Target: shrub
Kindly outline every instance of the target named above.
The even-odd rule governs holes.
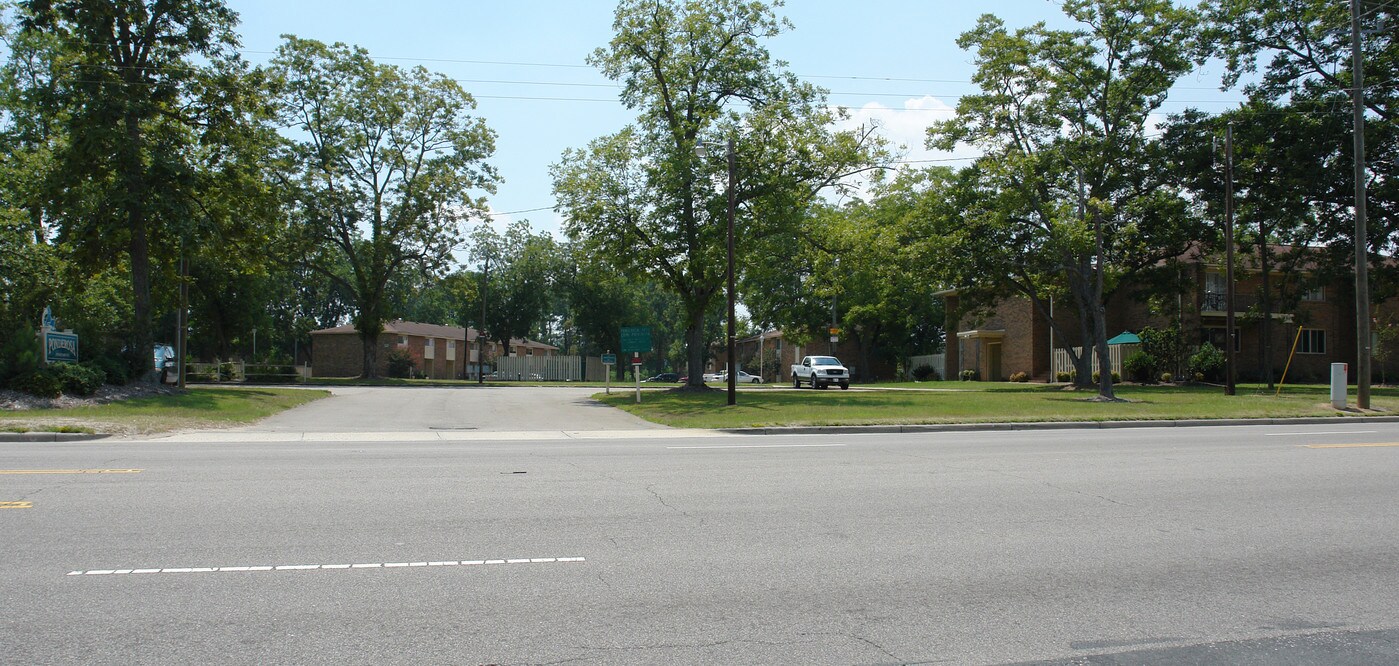
[[[1156,370],[1159,364],[1157,359],[1143,351],[1136,351],[1123,360],[1124,370],[1132,380],[1141,383],[1149,383],[1155,380]]]
[[[387,373],[389,377],[396,378],[407,378],[415,369],[415,363],[413,357],[407,350],[399,349],[395,349],[388,354],[387,359]]]
[[[32,327],[22,326],[9,331],[0,331],[0,385],[41,369],[41,345]]]
[[[1162,372],[1159,377],[1159,381],[1162,383],[1172,383],[1174,379],[1173,373],[1167,372]]]
[[[959,376],[962,381],[972,381],[976,380],[977,376],[977,371],[973,369],[968,369],[960,371]]]
[[[1146,327],[1138,334],[1142,342],[1140,349],[1154,359],[1156,363],[1155,369],[1159,371],[1168,368],[1175,369],[1184,355],[1184,344],[1178,328],[1173,326],[1163,329],[1157,329],[1150,327]]]
[[[913,378],[918,381],[927,381],[931,379],[936,380],[938,376],[935,370],[931,366],[924,364],[925,365],[920,365],[913,369],[912,374]]]
[[[1056,375],[1056,381],[1064,383],[1072,382],[1074,378],[1074,372],[1057,372]]]
[[[15,377],[10,380],[9,385],[12,389],[40,397],[49,398],[58,398],[62,392],[63,384],[57,373],[52,368],[40,368]]]
[[[1113,383],[1117,383],[1121,381],[1121,378],[1119,372],[1111,372],[1111,380]],[[1099,382],[1101,376],[1100,372],[1096,371],[1092,373],[1092,379],[1095,384]]]
[[[1201,380],[1207,379],[1216,380],[1220,371],[1224,368],[1226,361],[1224,353],[1208,342],[1204,342],[1200,347],[1198,351],[1189,358],[1189,370]]]
[[[128,363],[117,357],[103,355],[90,360],[83,364],[102,373],[105,382],[114,385],[125,385],[130,379]]]
[[[72,395],[85,396],[93,395],[104,382],[105,378],[105,373],[98,369],[87,366],[69,363],[57,363],[47,368],[60,383],[62,392]]]
[[[1022,371],[1014,373],[1010,376],[1009,381],[1013,382],[1020,383],[1028,382],[1029,376],[1026,372]]]
[[[222,362],[218,364],[218,381],[224,382],[234,380],[237,374],[236,369],[237,371],[236,365],[231,361],[226,362]]]

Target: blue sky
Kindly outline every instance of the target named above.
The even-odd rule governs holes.
[[[548,170],[563,151],[622,128],[633,116],[616,101],[617,87],[583,62],[589,52],[611,40],[614,2],[599,0],[529,0],[478,2],[467,0],[400,0],[390,3],[361,0],[227,0],[241,16],[240,30],[246,57],[255,63],[267,59],[286,33],[328,42],[340,41],[365,47],[377,60],[406,66],[421,65],[455,78],[478,99],[478,112],[498,134],[497,151],[492,161],[504,179],[489,202],[498,222],[527,218],[535,228],[558,233]],[[793,0],[780,10],[796,27],[768,44],[773,57],[789,62],[791,71],[831,91],[830,102],[850,107],[859,121],[877,116],[890,139],[909,147],[907,159],[947,158],[922,149],[923,130],[931,120],[947,118],[958,97],[971,91],[971,55],[958,49],[954,40],[984,13],[995,13],[1015,28],[1043,20],[1053,24],[1064,22],[1056,3],[1045,0],[1015,0],[956,2],[941,0]],[[1221,111],[1240,94],[1215,92],[1221,70],[1213,65],[1182,81],[1163,112],[1181,111],[1191,102],[1207,111]]]

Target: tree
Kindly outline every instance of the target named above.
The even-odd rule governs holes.
[[[488,276],[486,320],[477,325],[508,349],[511,338],[539,338],[553,301],[554,277],[562,261],[561,251],[548,233],[535,234],[526,221],[510,224],[503,234],[496,234],[489,226],[483,225],[473,233],[473,259],[490,262]],[[480,313],[479,294],[473,312]]]
[[[1174,81],[1199,59],[1194,15],[1166,0],[1065,0],[1064,13],[1084,27],[1076,30],[1049,30],[1043,23],[1011,32],[1000,19],[987,14],[957,42],[965,49],[975,49],[979,92],[959,100],[957,118],[931,126],[929,145],[946,150],[967,143],[984,153],[961,178],[962,193],[971,195],[960,225],[941,240],[943,277],[957,288],[979,283],[982,304],[1014,292],[1027,297],[1048,319],[1048,295],[1064,291],[1076,308],[1083,353],[1070,352],[1081,384],[1090,378],[1087,349],[1098,349],[1101,399],[1113,400],[1104,311],[1105,297],[1121,276],[1179,252],[1192,235],[1184,199],[1161,178],[1161,151],[1148,136],[1148,115],[1158,108]]]
[[[238,120],[239,114],[221,105],[202,103],[223,97],[216,89],[227,84],[242,67],[234,52],[236,15],[219,0],[30,0],[20,3],[23,27],[33,44],[46,39],[67,65],[52,78],[30,78],[39,87],[32,99],[51,100],[61,140],[54,144],[57,159],[46,188],[61,240],[71,243],[80,260],[95,265],[113,266],[120,252],[130,276],[132,312],[126,337],[128,361],[133,369],[147,368],[153,336],[152,280],[161,258],[151,250],[172,228],[191,216],[198,190],[194,154],[201,138],[218,136],[220,125]]]
[[[1320,0],[1241,0],[1206,6],[1212,41],[1229,66],[1224,82],[1230,88],[1249,76],[1252,82],[1242,88],[1249,98],[1247,109],[1270,108],[1268,121],[1254,140],[1268,140],[1288,151],[1307,150],[1312,174],[1287,196],[1306,201],[1309,209],[1303,223],[1308,239],[1325,250],[1313,256],[1319,271],[1337,279],[1354,277],[1355,240],[1351,97],[1354,79],[1347,4]],[[1390,83],[1399,71],[1399,41],[1391,27],[1399,16],[1397,8],[1381,3],[1361,3],[1362,55],[1366,69],[1364,99],[1366,114],[1365,143],[1369,217],[1365,242],[1369,255],[1376,302],[1397,291],[1399,269],[1384,258],[1399,246],[1399,125],[1396,121],[1399,90]]]
[[[404,267],[434,274],[442,272],[462,240],[462,222],[485,211],[484,199],[471,197],[473,191],[493,192],[497,174],[484,160],[494,152],[494,135],[482,119],[470,116],[475,100],[452,80],[419,67],[406,70],[373,62],[363,49],[288,36],[272,63],[282,121],[295,132],[288,137],[289,238],[298,261],[332,279],[354,303],[354,322],[363,343],[365,377],[376,375],[378,338],[388,317],[386,297],[390,280]]]
[[[594,140],[586,149],[569,150],[553,168],[555,194],[565,218],[565,231],[634,279],[646,279],[670,288],[684,304],[689,387],[701,388],[706,353],[705,318],[725,282],[726,193],[714,183],[725,179],[725,160],[701,158],[695,151],[701,144],[724,145],[731,141],[735,151],[738,265],[743,267],[751,242],[775,234],[791,234],[820,190],[840,186],[843,177],[869,168],[881,146],[869,128],[835,133],[830,124],[842,115],[826,104],[824,91],[799,81],[771,58],[763,42],[791,26],[766,3],[741,0],[622,0],[616,8],[613,40],[588,58],[608,77],[622,84],[621,101],[639,114],[634,124],[615,134]]]

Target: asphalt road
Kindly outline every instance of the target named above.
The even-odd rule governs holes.
[[[577,388],[562,386],[530,387],[479,387],[467,385],[448,388],[438,387],[326,387],[334,393],[332,399],[319,400],[274,416],[244,430],[262,432],[366,432],[463,431],[625,430],[656,429],[661,427],[592,400],[590,396],[602,392],[598,387]]]
[[[331,436],[291,442],[114,441],[61,444],[0,443],[0,470],[141,470],[98,474],[0,474],[0,501],[28,501],[32,507],[0,511],[0,663],[301,663],[627,664],[1154,663],[1399,663],[1399,426],[1386,424],[871,435],[698,437],[667,430],[613,437],[500,439],[346,442]]]

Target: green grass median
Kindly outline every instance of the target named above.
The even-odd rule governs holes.
[[[226,428],[246,424],[329,395],[326,390],[262,388],[190,388],[182,393],[136,398],[106,404],[58,409],[33,409],[0,412],[0,431],[89,432],[122,435],[150,434],[186,429]]]
[[[1311,385],[1285,387],[1279,397],[1258,385],[1241,385],[1235,396],[1225,396],[1221,388],[1210,386],[1117,386],[1114,391],[1124,402],[1094,402],[1095,391],[1067,390],[1058,385],[946,382],[911,385],[880,385],[860,390],[791,390],[739,391],[735,407],[726,406],[725,391],[644,393],[641,404],[636,404],[633,393],[596,396],[599,400],[650,421],[680,428],[719,428],[848,425],[948,424],[957,423],[1275,418],[1355,415],[1359,412],[1340,412],[1330,406],[1328,387]],[[1399,388],[1373,389],[1370,414],[1399,414]],[[1356,405],[1353,387],[1349,407]]]

